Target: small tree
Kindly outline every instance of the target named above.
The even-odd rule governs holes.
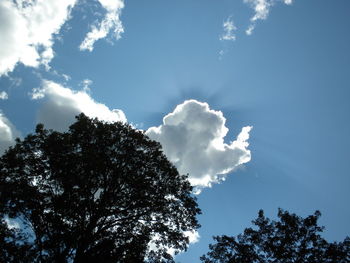
[[[305,218],[300,217],[283,210],[279,209],[278,214],[279,220],[275,221],[265,217],[262,210],[259,211],[258,218],[252,222],[258,229],[246,228],[244,232],[236,237],[232,237],[224,235],[214,237],[216,243],[209,245],[210,252],[200,258],[203,263],[346,263],[350,262],[350,238],[347,237],[343,242],[335,243],[329,243],[318,234],[325,229],[317,225],[317,221],[321,215],[319,211]]]
[[[32,262],[172,262],[172,256],[167,253],[167,249],[184,250],[189,242],[184,232],[193,231],[199,227],[196,217],[200,212],[195,199],[191,193],[192,189],[185,175],[180,175],[175,167],[170,163],[162,152],[160,144],[151,140],[141,131],[133,129],[130,125],[119,123],[108,124],[81,114],[67,132],[62,133],[44,129],[43,125],[38,125],[35,133],[27,136],[24,140],[20,140],[0,158],[0,214],[1,218],[0,235],[0,262],[7,262]],[[4,220],[20,223],[20,228],[10,227]]]

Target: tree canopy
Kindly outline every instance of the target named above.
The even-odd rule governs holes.
[[[0,262],[172,262],[172,257],[168,252],[168,247],[177,251],[186,249],[189,241],[185,231],[195,231],[199,226],[196,217],[200,212],[186,175],[180,175],[175,167],[167,159],[163,153],[160,144],[150,139],[142,132],[122,123],[105,123],[81,114],[67,132],[62,133],[45,129],[42,125],[38,125],[35,132],[22,140],[17,139],[16,145],[7,150],[0,160]]]
[[[255,228],[246,228],[243,233],[236,237],[223,235],[214,237],[216,243],[209,245],[210,252],[200,258],[203,263],[346,263],[350,262],[350,238],[348,237],[342,242],[338,242],[328,243],[320,234],[325,228],[318,226],[317,222],[321,214],[318,210],[312,215],[304,218],[280,209],[279,208],[277,221],[265,217],[262,210],[259,211],[258,218],[251,222],[257,227]]]

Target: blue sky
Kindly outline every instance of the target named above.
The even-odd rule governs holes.
[[[328,1],[324,0],[231,0],[127,1],[115,0],[85,1],[81,0],[47,1],[32,0],[28,6],[21,6],[22,1],[3,0],[0,4],[0,121],[0,151],[12,144],[14,138],[32,132],[37,122],[42,122],[49,127],[65,130],[79,111],[104,120],[126,120],[161,142],[168,156],[182,172],[188,172],[192,178],[192,183],[202,189],[197,198],[203,213],[200,217],[199,241],[190,246],[189,250],[175,259],[180,262],[199,262],[198,257],[205,253],[213,235],[241,233],[256,216],[259,209],[264,209],[268,216],[275,217],[278,206],[304,216],[318,209],[322,212],[321,223],[326,226],[325,236],[331,240],[341,240],[350,233],[350,194],[349,125],[350,101],[350,2],[345,0]],[[100,32],[100,39],[94,39],[93,28]],[[82,45],[84,39],[94,43],[87,48]]]

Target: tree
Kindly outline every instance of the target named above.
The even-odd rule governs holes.
[[[30,134],[23,140],[17,139],[15,146],[7,150],[0,160],[0,236],[1,262],[22,262],[15,259],[21,258],[26,262],[172,262],[172,257],[166,248],[172,248],[177,251],[186,249],[189,241],[184,232],[196,230],[199,226],[196,217],[200,212],[186,175],[180,175],[174,165],[169,162],[163,153],[159,143],[151,140],[141,131],[136,130],[127,124],[117,123],[105,123],[81,114],[67,132],[62,133],[44,129],[43,125],[38,125],[34,134]],[[21,224],[20,228],[10,227],[6,221]]]
[[[279,209],[278,214],[278,222],[265,217],[262,210],[259,211],[258,218],[251,222],[256,226],[256,229],[246,228],[243,233],[234,238],[226,235],[213,237],[216,243],[209,245],[210,251],[201,257],[202,263],[346,263],[350,262],[350,238],[348,237],[342,242],[329,243],[324,239],[320,235],[324,228],[317,225],[317,221],[321,215],[319,211],[305,218],[300,217],[283,210]]]

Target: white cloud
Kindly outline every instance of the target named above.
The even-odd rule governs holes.
[[[123,112],[120,110],[115,109],[111,110],[105,105],[94,101],[86,91],[74,91],[59,84],[52,81],[44,80],[43,81],[42,87],[38,89],[33,89],[32,99],[46,99],[39,111],[37,117],[38,122],[43,123],[45,127],[60,131],[66,130],[74,121],[76,116],[82,112],[89,117],[94,117],[109,122],[121,121],[126,123],[126,118]]]
[[[287,5],[291,5],[293,1],[291,0],[244,0],[244,3],[246,3],[250,5],[253,10],[254,8],[254,15],[250,18],[251,23],[246,31],[246,35],[251,35],[253,32],[256,26],[257,21],[260,20],[266,20],[269,14],[270,10],[271,7],[277,2],[282,2]]]
[[[174,164],[178,169],[181,174],[189,174],[189,179],[192,185],[197,187],[197,191],[201,188],[211,186],[211,184],[224,180],[226,175],[231,172],[240,165],[250,161],[251,157],[250,151],[247,149],[248,145],[249,133],[252,127],[248,126],[243,128],[236,140],[228,144],[224,142],[224,137],[227,135],[228,129],[225,125],[226,120],[221,111],[215,111],[210,109],[208,104],[192,100],[188,100],[176,107],[174,111],[163,118],[163,124],[157,127],[151,127],[145,132],[149,137],[160,142],[166,155]]]
[[[184,251],[180,251],[176,249],[167,247],[160,247],[158,248],[156,244],[156,241],[158,241],[160,237],[159,233],[158,233],[154,235],[152,240],[148,243],[148,252],[151,251],[159,251],[159,248],[163,249],[164,248],[168,251],[166,252],[172,256],[175,256],[176,254],[186,252]],[[189,241],[189,245],[199,242],[200,236],[198,232],[199,231],[193,230],[195,231],[184,231],[183,234],[187,237]]]
[[[7,216],[5,216],[4,219],[5,223],[6,223],[8,228],[11,229],[18,229],[20,228],[20,224],[14,219],[10,218]]]
[[[5,75],[13,70],[17,63],[22,63],[27,66],[36,67],[43,65],[49,67],[48,63],[53,59],[54,53],[52,49],[53,43],[53,38],[55,34],[59,33],[60,29],[69,17],[70,11],[75,4],[76,0],[20,0],[15,1],[9,0],[0,0],[0,34],[1,38],[0,57],[0,76]]]
[[[97,24],[92,26],[90,32],[86,36],[80,46],[80,50],[85,50],[92,51],[94,47],[94,44],[97,40],[105,38],[111,31],[113,31],[112,35],[118,40],[121,36],[124,30],[122,23],[120,19],[121,12],[124,7],[124,0],[98,0],[102,7],[106,10],[106,14],[102,21]]]
[[[194,230],[196,231],[185,231],[184,234],[188,239],[189,241],[189,245],[197,243],[200,239],[200,235],[199,235],[198,231]],[[186,251],[178,251],[172,248],[167,248],[167,251],[170,255],[175,256],[176,254],[176,252],[183,253]],[[155,246],[152,245],[152,242],[149,243],[151,244],[149,244],[151,248]]]
[[[220,36],[220,40],[223,41],[233,41],[236,39],[235,32],[237,29],[231,16],[229,17],[228,17],[226,21],[223,22],[223,27],[224,33]]]
[[[91,91],[90,90],[90,86],[92,85],[93,81],[89,79],[86,79],[82,80],[79,84],[81,87],[82,85],[83,90],[87,92]]]
[[[199,242],[200,236],[198,232],[196,231],[186,231],[185,234],[189,239],[189,242],[192,244]]]
[[[15,141],[15,138],[19,137],[20,134],[19,133],[11,122],[6,118],[4,114],[0,111],[0,155],[3,154],[3,153],[8,147],[13,145]]]
[[[13,77],[7,76],[8,80],[10,81],[10,85],[8,87],[9,91],[12,88],[19,87],[22,83],[22,79],[18,77]]]
[[[63,77],[65,81],[69,81],[71,78],[72,77],[66,74],[62,74],[62,78]]]
[[[3,100],[7,100],[8,99],[8,95],[5,91],[1,91],[0,94],[0,99]]]
[[[258,20],[265,20],[268,16],[270,10],[271,4],[272,6],[272,1],[266,0],[244,0],[245,3],[249,4],[253,8],[255,12],[253,17],[250,19],[251,23],[246,31],[246,34],[251,35],[254,29],[255,29],[257,19]]]

